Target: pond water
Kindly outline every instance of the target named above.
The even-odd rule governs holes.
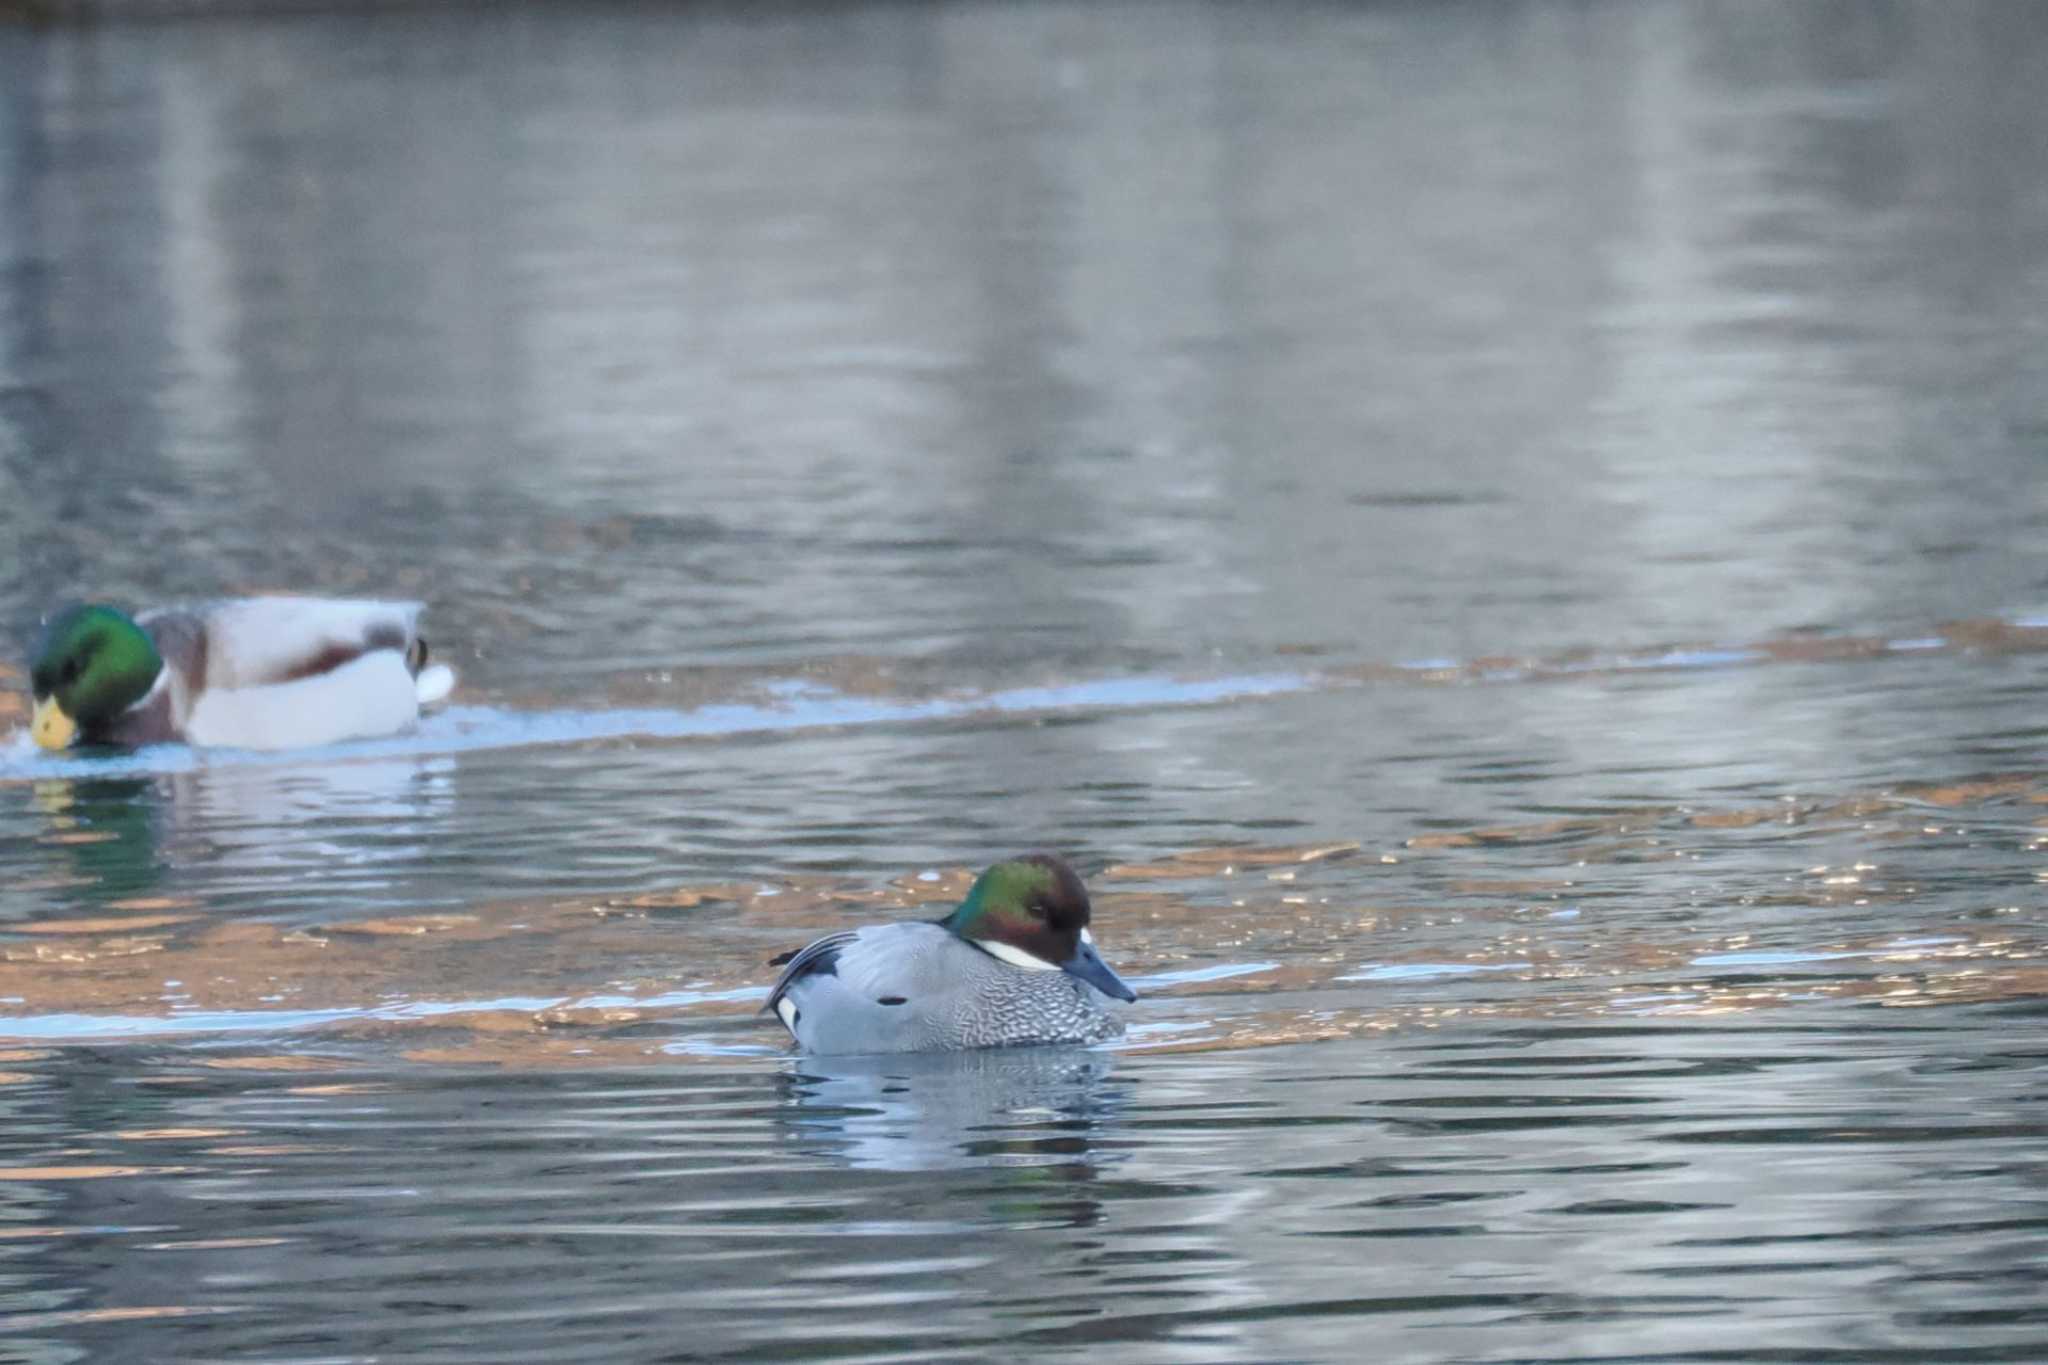
[[[1188,1361],[2030,1361],[2048,1357],[2048,721],[2048,8],[1993,4],[1648,4],[565,6],[0,29],[0,1007],[0,1363],[1098,1358]],[[18,660],[44,611],[78,596],[133,602],[273,589],[419,597],[461,687],[415,734],[310,753],[48,758],[27,744]],[[1118,1045],[885,1061],[797,1059],[760,1009],[774,954],[848,923],[943,912],[987,861],[1042,846],[1089,876],[1104,954],[1143,994]]]

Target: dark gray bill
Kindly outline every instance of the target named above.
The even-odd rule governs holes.
[[[1084,941],[1078,943],[1074,955],[1059,965],[1062,970],[1112,997],[1126,1001],[1136,1001],[1137,995],[1102,959],[1091,944]]]

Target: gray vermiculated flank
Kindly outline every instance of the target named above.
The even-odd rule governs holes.
[[[1000,961],[933,923],[876,925],[834,936],[833,973],[786,972],[769,1001],[786,997],[798,1012],[792,1032],[807,1051],[824,1054],[882,1053],[1058,1043],[1092,1043],[1120,1035],[1124,1026],[1103,994],[1059,970],[1033,971]],[[801,953],[789,964],[793,971],[803,959]]]

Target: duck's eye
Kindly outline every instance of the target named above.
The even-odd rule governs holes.
[[[68,684],[76,680],[82,668],[81,662],[78,658],[74,657],[67,659],[61,670],[60,679],[60,684]]]
[[[1032,918],[1042,921],[1048,920],[1049,908],[1045,903],[1033,901],[1026,906],[1027,912]]]

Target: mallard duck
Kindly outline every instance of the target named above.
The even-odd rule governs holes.
[[[134,746],[167,741],[258,749],[281,749],[390,734],[415,722],[421,706],[448,695],[455,677],[445,665],[427,666],[427,647],[416,631],[420,603],[278,596],[155,609],[133,617],[103,603],[71,607],[47,623],[29,672],[35,704],[30,733],[41,747],[58,751],[75,743]]]
[[[1109,998],[1132,1002],[1137,996],[1098,955],[1089,926],[1091,907],[1085,885],[1063,860],[1041,852],[998,863],[980,875],[957,910],[941,921],[873,925],[835,933],[770,962],[785,967],[765,1003],[806,1051],[823,1054],[893,1053],[1033,1044],[1097,1042],[1122,1033],[1123,1021],[1107,1007]]]

